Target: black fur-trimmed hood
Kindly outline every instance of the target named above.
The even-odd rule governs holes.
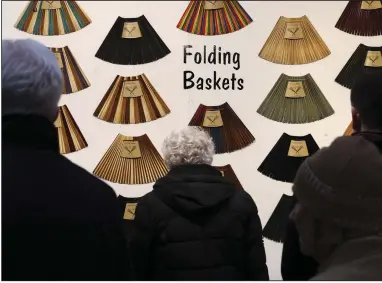
[[[168,205],[178,211],[183,211],[189,213],[193,213],[198,212],[202,213],[215,208],[229,199],[233,195],[236,190],[233,184],[224,178],[218,170],[209,165],[199,164],[201,165],[193,165],[189,164],[175,167],[164,177],[158,180],[154,186],[154,194]]]

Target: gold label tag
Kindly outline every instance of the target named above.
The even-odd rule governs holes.
[[[120,157],[132,159],[141,157],[141,153],[139,143],[138,141],[127,140],[123,140],[123,150]]]
[[[61,115],[58,115],[57,119],[55,120],[54,125],[56,128],[61,128],[62,126]]]
[[[372,10],[381,9],[382,7],[382,2],[380,1],[362,1],[361,9],[364,10]]]
[[[368,67],[382,67],[382,56],[381,51],[368,51],[366,58],[365,63],[364,65]]]
[[[220,171],[220,173],[221,173],[224,178],[225,176],[225,175],[224,171]]]
[[[289,81],[287,87],[285,94],[285,97],[290,98],[302,98],[306,96],[306,95],[304,90],[302,81]]]
[[[135,213],[137,205],[137,203],[127,203],[125,207],[124,216],[123,218],[126,220],[134,220],[135,218]]]
[[[62,55],[58,52],[54,52],[52,53],[56,56],[57,62],[58,64],[61,69],[63,68],[63,64],[61,56]]]
[[[42,1],[41,9],[46,10],[56,9],[60,9],[61,8],[61,4],[60,1]]]
[[[220,9],[224,8],[224,1],[204,1],[204,9],[207,10],[211,10]]]
[[[300,39],[304,38],[303,30],[302,27],[301,23],[297,22],[295,23],[287,23],[284,38],[287,39]]]
[[[288,156],[295,157],[305,157],[309,156],[308,147],[307,149],[306,141],[298,141],[292,140],[289,147]]]
[[[135,38],[141,38],[142,36],[138,22],[125,22],[124,25],[122,34],[122,38],[126,38],[130,39]]]
[[[218,110],[207,110],[205,114],[203,123],[203,127],[219,127],[223,126],[223,122],[220,111]]]
[[[127,81],[123,82],[122,92],[122,96],[128,98],[134,98],[139,97],[143,95],[143,92],[139,80],[135,80],[133,81]]]

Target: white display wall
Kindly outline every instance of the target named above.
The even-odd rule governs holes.
[[[342,1],[261,1],[240,1],[243,7],[255,21],[236,33],[217,36],[201,36],[189,34],[176,28],[178,22],[188,4],[188,1],[80,1],[80,5],[93,21],[90,25],[75,33],[59,36],[34,36],[15,29],[14,24],[26,5],[26,1],[3,1],[2,20],[3,39],[33,38],[50,47],[59,47],[68,46],[91,83],[90,87],[80,92],[63,96],[60,103],[67,105],[88,143],[89,147],[65,156],[91,173],[118,133],[130,136],[138,136],[146,133],[159,151],[164,138],[171,130],[186,126],[200,104],[217,105],[228,102],[256,139],[255,143],[237,152],[215,156],[214,165],[222,165],[231,164],[244,188],[256,202],[264,226],[283,194],[291,194],[291,185],[273,180],[256,171],[258,167],[280,137],[285,132],[291,135],[304,135],[311,133],[320,147],[328,145],[337,136],[342,135],[351,118],[350,113],[349,90],[336,83],[334,79],[360,43],[371,46],[382,45],[382,37],[363,37],[347,34],[334,27],[348,2]],[[292,76],[300,76],[310,73],[334,109],[336,114],[317,122],[306,124],[284,124],[272,121],[261,116],[256,111],[282,72]],[[94,112],[116,75],[130,76],[145,73],[171,110],[169,115],[152,122],[134,125],[124,125],[112,124],[93,117]],[[118,16],[125,17],[136,17],[145,16],[172,52],[169,55],[155,62],[143,65],[131,66],[114,65],[95,58],[95,54]],[[257,56],[280,16],[299,17],[304,15],[308,17],[331,51],[331,55],[315,63],[293,66],[273,64]],[[183,90],[183,74],[184,70],[192,70],[197,77],[213,77],[213,72],[217,70],[218,76],[230,78],[234,72],[237,78],[244,78],[244,89],[240,91],[203,91],[195,89]],[[205,45],[209,51],[215,45],[225,51],[240,53],[240,70],[235,70],[232,65],[198,65],[190,60],[187,64],[183,63],[184,45],[193,45],[192,51],[202,52]],[[268,265],[271,279],[281,279],[280,268],[282,245],[265,239]],[[117,193],[127,197],[139,197],[152,190],[152,184],[140,185],[122,185],[108,182]]]

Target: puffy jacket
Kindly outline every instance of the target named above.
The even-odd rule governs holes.
[[[171,170],[168,175],[158,180],[154,186],[153,191],[144,196],[138,204],[135,217],[136,232],[132,241],[133,262],[139,280],[269,280],[262,234],[262,228],[255,204],[250,195],[243,190],[237,190],[231,182],[222,177],[219,171],[208,165],[181,165]]]

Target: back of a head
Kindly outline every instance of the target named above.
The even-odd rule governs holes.
[[[362,121],[363,126],[367,127],[369,129],[373,129],[382,130],[382,79],[381,74],[366,74],[368,75],[361,76],[355,83],[351,91],[351,101],[352,105],[358,112]]]
[[[322,149],[304,161],[297,172],[293,187],[293,192],[298,201],[290,216],[293,220],[298,233],[300,249],[302,253],[315,259],[319,265],[316,276],[310,279],[314,281],[325,280],[377,280],[381,278],[380,266],[382,266],[382,192],[381,188],[382,178],[382,157],[377,146],[363,137],[355,135],[340,137],[334,140],[330,146]]]
[[[382,178],[382,156],[376,146],[361,136],[346,136],[337,138],[330,146],[322,149],[304,161],[297,172],[293,187],[293,192],[298,201],[298,205],[293,209],[291,216],[299,233],[301,250],[308,256],[312,256],[320,263],[324,262],[337,248],[354,240],[362,239],[366,237],[375,236],[382,233],[382,192],[381,188]]]
[[[202,128],[190,126],[178,131],[173,131],[170,135],[166,137],[163,143],[162,150],[164,156],[164,160],[166,164],[170,169],[176,166],[187,164],[204,164],[211,165],[215,151],[215,147],[211,137]]]
[[[45,117],[51,121],[55,120],[57,113],[58,102],[62,91],[63,80],[61,71],[58,65],[57,60],[53,53],[45,46],[33,40],[28,39],[26,40],[2,40],[2,116],[11,115],[36,115]]]

